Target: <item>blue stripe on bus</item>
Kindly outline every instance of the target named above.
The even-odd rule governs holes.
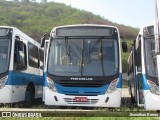
[[[142,79],[141,77],[142,83],[142,89],[145,90],[150,90],[150,88],[147,82],[146,75],[144,74],[142,74]]]
[[[31,74],[27,73],[17,72],[9,71],[8,78],[6,82],[6,85],[26,85],[30,82],[32,82],[30,81],[34,82],[35,85],[43,85],[43,77],[41,76]]]
[[[57,88],[58,93],[64,94],[77,95],[101,95],[105,94],[107,89],[108,89],[109,85],[110,84],[100,87],[94,87],[96,88],[92,87],[94,88],[86,87],[64,87],[60,85],[56,84],[55,85],[56,89]]]
[[[65,87],[55,83],[55,86],[58,92],[58,93],[65,94],[76,95],[74,94],[79,95],[101,95],[105,94],[109,86],[109,84],[107,84],[101,87],[94,87],[96,88],[92,87]],[[120,73],[119,76],[119,81],[117,85],[117,88],[122,88],[122,73]],[[47,86],[47,82],[46,77],[47,79],[47,75],[48,74],[44,73],[44,84],[42,85]]]

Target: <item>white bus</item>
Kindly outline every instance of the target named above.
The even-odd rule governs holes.
[[[1,26],[0,26],[0,97],[0,103],[13,103],[23,101],[25,101],[25,105],[27,106],[31,105],[32,102],[34,98],[41,98],[42,96],[43,75],[43,69],[42,71],[44,57],[43,56],[43,51],[44,50],[40,49],[40,44],[16,28],[15,27]]]
[[[157,62],[157,64],[158,68],[157,66],[158,71],[158,75],[159,87],[159,92],[160,90],[160,0],[155,0],[155,30],[154,28],[155,32],[154,30],[155,38],[155,47]]]
[[[132,48],[128,61],[128,72],[129,86],[129,90],[131,97],[132,101],[137,103],[137,106],[141,106],[149,110],[160,110],[160,98],[159,85],[158,78],[157,65],[155,51],[155,40],[154,31],[154,27],[153,25],[151,26],[143,27],[140,31],[138,35],[136,40],[132,46]]]
[[[121,51],[120,36],[119,32],[117,28],[112,26],[98,25],[90,25],[87,24],[83,25],[70,25],[57,27],[53,28],[50,34],[49,43],[44,41],[47,40],[44,35],[42,38],[41,46],[43,47],[45,46],[44,51],[47,49],[46,61],[45,65],[44,74],[44,81],[43,92],[44,90],[43,98],[45,105],[64,106],[77,106],[100,107],[120,107],[121,103],[122,77]],[[126,51],[127,47],[125,42],[121,42],[123,43],[124,51]],[[50,44],[48,45],[44,45],[45,43]]]

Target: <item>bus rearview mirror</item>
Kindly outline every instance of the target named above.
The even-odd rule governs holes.
[[[50,35],[45,33],[45,34],[42,35],[41,40],[41,48],[43,48],[45,44],[45,41],[49,39]],[[48,39],[47,37],[48,35]]]
[[[123,52],[127,52],[128,50],[127,43],[123,41],[122,44],[122,46]]]

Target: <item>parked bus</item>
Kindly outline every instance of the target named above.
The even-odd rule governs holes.
[[[155,32],[154,30],[155,36],[155,47],[157,62],[157,64],[158,68],[157,66],[158,71],[158,75],[159,87],[159,92],[160,90],[160,0],[155,0],[155,30],[154,28]]]
[[[100,107],[120,107],[121,101],[122,79],[121,49],[120,38],[119,32],[117,28],[112,26],[96,25],[89,25],[74,25],[62,26],[53,28],[50,34],[49,42],[45,67],[44,72],[44,80],[45,82],[43,87],[44,91],[43,98],[45,105],[64,106],[77,106]],[[42,40],[41,45],[43,48],[46,39],[44,34]],[[123,42],[124,51],[128,50],[125,42]]]
[[[143,27],[140,31],[138,35],[136,40],[132,46],[131,52],[128,61],[128,70],[129,88],[132,101],[137,103],[137,106],[142,106],[146,109],[151,110],[160,110],[160,103],[159,105],[160,99],[159,84],[158,80],[157,65],[155,53],[155,42],[154,31],[154,27],[153,25],[151,26]]]
[[[32,102],[34,98],[42,98],[42,94],[43,74],[43,69],[39,69],[43,67],[43,61],[44,57],[43,54],[43,49],[40,48],[40,44],[16,28],[15,27],[1,26],[0,26],[0,97],[0,103],[13,103],[23,101],[25,101],[25,105],[27,106],[31,105]]]

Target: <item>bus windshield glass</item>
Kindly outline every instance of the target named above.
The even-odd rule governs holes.
[[[145,48],[146,62],[147,75],[151,77],[158,77],[157,69],[157,65],[155,51],[155,39],[153,38],[149,38],[145,39]]]
[[[10,46],[10,39],[4,38],[0,38],[0,74],[3,73],[7,72],[9,67],[9,60]]]
[[[57,76],[112,76],[117,74],[118,70],[118,43],[116,39],[110,38],[103,38],[105,37],[96,38],[92,37],[94,38],[54,38],[51,42],[49,56],[48,69],[48,73]]]

